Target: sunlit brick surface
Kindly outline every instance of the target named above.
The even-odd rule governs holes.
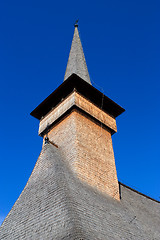
[[[39,134],[41,134],[47,127],[47,126],[52,124],[59,118],[68,110],[75,105],[93,117],[97,120],[101,122],[106,126],[112,130],[112,131],[116,132],[117,130],[116,122],[115,118],[114,118],[107,113],[102,110],[96,106],[77,92],[74,92],[71,94],[57,106],[53,109],[42,119],[41,118],[39,129]]]
[[[58,145],[61,149],[67,162],[70,164],[71,168],[77,175],[80,179],[84,181],[91,186],[96,187],[100,191],[106,193],[115,198],[119,200],[119,193],[115,163],[111,135],[107,130],[98,125],[90,119],[82,115],[79,111],[74,111],[66,118],[54,127],[49,133],[49,139]]]

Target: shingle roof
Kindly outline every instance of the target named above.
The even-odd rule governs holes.
[[[81,42],[78,31],[78,26],[76,25],[75,27],[74,34],[73,38],[70,52],[68,61],[64,78],[64,81],[70,76],[74,73],[76,74],[84,80],[90,84],[92,84],[91,83],[85,58]]]
[[[85,240],[128,239],[142,240],[160,239],[160,204],[121,185],[121,191],[122,199],[118,202],[107,195],[103,195],[96,190],[81,182],[73,173],[63,158],[60,149],[55,147],[51,144],[45,144],[32,173],[23,191],[0,228],[0,240],[29,239],[43,239],[64,240],[81,239]]]

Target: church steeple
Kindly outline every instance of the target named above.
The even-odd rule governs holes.
[[[63,154],[65,161],[70,168],[73,174],[81,181],[91,187],[118,200],[119,200],[119,188],[115,164],[114,155],[112,144],[112,134],[117,133],[116,121],[116,117],[122,113],[125,110],[102,93],[92,86],[90,80],[86,63],[78,31],[78,26],[76,22],[69,58],[65,75],[64,82],[30,114],[40,120],[39,131],[39,135],[43,137],[44,143],[49,142],[58,147]]]
[[[75,26],[74,34],[73,38],[70,52],[68,61],[64,78],[64,81],[70,76],[74,73],[76,74],[84,80],[90,84],[92,84],[91,83],[85,58],[81,42],[79,35],[78,29],[78,25],[77,20]]]

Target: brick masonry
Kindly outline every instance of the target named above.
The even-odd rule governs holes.
[[[100,122],[101,122],[106,126],[111,129],[112,132],[117,132],[116,122],[115,118],[111,116],[107,113],[102,110],[96,106],[84,97],[75,91],[74,91],[61,102],[47,114],[46,115],[42,120],[41,118],[39,129],[39,135],[41,135],[48,125],[55,124],[53,123],[57,120],[70,109],[74,106],[76,106],[84,111]]]
[[[103,128],[88,117],[75,109],[71,114],[64,119],[50,130],[48,134],[50,140],[57,144],[63,153],[64,157],[69,164],[73,172],[77,175],[79,179],[85,182],[89,185],[95,188],[104,193],[106,193],[119,201],[119,191],[116,171],[115,162],[112,143],[111,134],[107,129]]]

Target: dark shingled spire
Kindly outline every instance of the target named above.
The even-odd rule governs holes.
[[[76,74],[84,80],[90,84],[92,84],[91,83],[85,58],[81,42],[79,35],[78,29],[78,25],[77,20],[74,26],[75,26],[74,34],[73,38],[70,52],[69,57],[65,74],[64,79],[64,81],[70,76],[74,73]]]

